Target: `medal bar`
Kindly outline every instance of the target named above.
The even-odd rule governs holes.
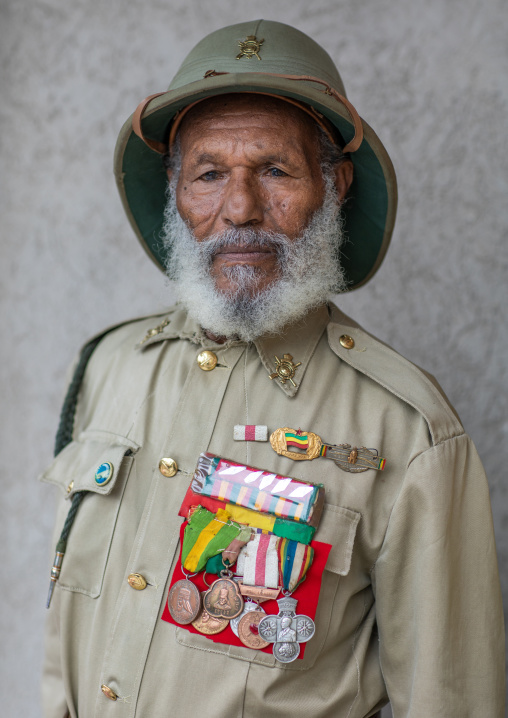
[[[353,446],[347,443],[336,445],[324,443],[318,435],[312,432],[304,432],[287,427],[283,427],[275,430],[270,437],[270,444],[276,453],[296,461],[311,460],[318,458],[329,458],[342,470],[352,473],[359,473],[372,469],[381,471],[385,469],[386,460],[378,455],[378,450]],[[287,447],[293,447],[300,450],[295,451]]]

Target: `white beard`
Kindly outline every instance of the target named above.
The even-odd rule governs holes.
[[[168,252],[167,274],[174,282],[178,297],[189,313],[205,329],[217,337],[237,338],[249,342],[263,335],[279,333],[287,325],[299,319],[312,309],[326,302],[332,293],[346,290],[346,284],[339,260],[339,248],[343,240],[342,221],[333,181],[329,176],[325,181],[325,196],[321,208],[315,212],[305,230],[293,241],[286,236],[252,228],[227,230],[199,243],[179,214],[176,206],[174,181],[169,186],[162,236],[164,246]],[[259,269],[248,265],[237,265],[222,270],[233,286],[228,292],[219,291],[210,273],[213,257],[216,250],[230,244],[271,246],[278,257],[279,277],[263,290],[258,289]]]

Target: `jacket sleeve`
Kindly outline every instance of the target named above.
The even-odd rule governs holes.
[[[380,645],[380,660],[394,718],[448,718],[455,716],[462,718],[504,718],[504,638],[502,606],[488,487],[481,462],[469,437],[461,435],[429,448],[412,460],[392,512],[383,544],[373,574]]]

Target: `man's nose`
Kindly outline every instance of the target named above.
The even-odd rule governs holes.
[[[262,222],[264,215],[264,203],[262,195],[262,189],[256,179],[246,174],[242,174],[238,176],[232,175],[227,184],[221,213],[221,217],[224,223],[228,225],[237,227],[254,225]]]

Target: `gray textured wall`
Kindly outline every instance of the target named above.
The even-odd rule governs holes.
[[[288,0],[235,3],[225,0],[145,0],[141,2],[86,0],[0,0],[0,49],[2,84],[0,111],[2,240],[1,244],[2,340],[0,367],[3,403],[0,460],[2,472],[0,522],[2,554],[2,715],[37,717],[44,606],[48,581],[53,494],[34,480],[50,459],[66,368],[83,340],[106,325],[168,305],[172,299],[157,269],[145,258],[123,215],[112,177],[112,152],[119,127],[144,95],[164,89],[187,50],[207,31],[248,18],[263,17],[290,22],[320,41],[336,60],[353,103],[381,137],[393,159],[400,183],[400,209],[391,251],[372,284],[340,300],[340,305],[371,331],[437,376],[477,445],[489,475],[504,592],[508,595],[508,488],[506,480],[508,427],[506,398],[508,339],[505,323],[508,213],[507,190],[507,9],[504,0],[427,0],[424,4],[402,0]]]

